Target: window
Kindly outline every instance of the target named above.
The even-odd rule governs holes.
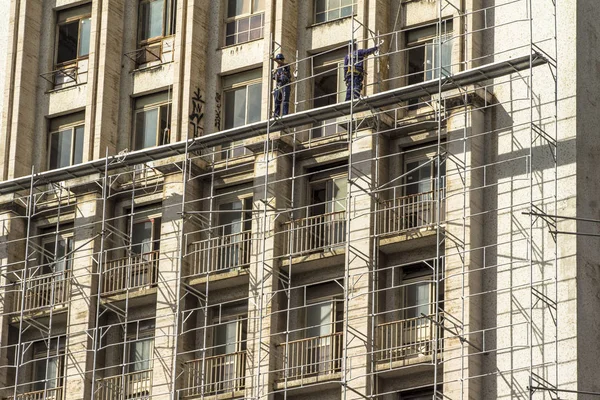
[[[223,82],[224,91],[225,117],[225,129],[230,129],[259,121],[261,117],[262,91],[262,82],[261,69],[224,77]]]
[[[306,224],[308,231],[304,233],[310,235],[310,242],[313,247],[311,250],[322,248],[326,248],[343,243],[346,237],[346,220],[347,178],[346,174],[340,174],[336,175],[324,174],[326,177],[316,175],[310,185],[309,196],[310,194],[310,201],[309,215],[307,219]]]
[[[142,320],[128,324],[128,331],[127,343],[128,351],[128,372],[131,373],[149,370],[152,368],[152,356],[154,340],[154,320]]]
[[[226,33],[225,42],[226,46],[238,44],[261,38],[263,37],[264,13],[264,0],[228,0],[227,7]]]
[[[44,340],[33,343],[33,373],[32,375],[33,391],[39,391],[48,390],[48,397],[60,397],[54,390],[59,389],[63,384],[63,374],[65,347],[65,337],[60,337],[49,340]]]
[[[354,0],[315,0],[315,15],[314,17],[315,23],[320,23],[337,19],[350,16],[355,13],[356,1]]]
[[[156,277],[158,265],[158,254],[160,242],[160,234],[161,220],[157,213],[156,206],[151,206],[141,207],[134,209],[135,215],[131,229],[131,236],[130,259],[131,267],[129,268],[130,278],[129,280],[130,288],[141,287],[156,283]]]
[[[307,338],[305,352],[306,352],[304,370],[308,374],[327,374],[335,372],[339,367],[339,358],[341,354],[341,333],[343,329],[343,301],[340,297],[341,288],[337,282],[328,282],[310,286],[306,288],[305,328],[305,337]]]
[[[144,46],[155,40],[171,35],[175,33],[176,7],[176,0],[141,0],[139,4],[138,21],[138,32],[140,47]]]
[[[91,5],[87,5],[59,12],[57,16],[57,43],[55,59],[55,64],[58,66],[73,62],[81,58],[88,57],[90,45],[91,11]]]
[[[69,116],[57,118],[50,121],[49,148],[49,156],[48,167],[50,170],[69,166],[83,162],[84,122],[84,113],[77,113]]]
[[[325,53],[312,59],[313,85],[313,107],[316,108],[338,103],[344,101],[346,89],[343,73],[343,61],[347,51],[342,49],[337,51]],[[314,138],[332,135],[338,133],[338,126],[335,118],[318,123],[316,128],[312,129],[311,136]]]
[[[167,92],[146,96],[136,99],[135,104],[134,150],[137,150],[161,145],[169,143],[170,139],[171,109],[171,103]]]
[[[432,192],[435,188],[435,179],[437,175],[438,169],[437,157],[433,151],[421,150],[423,151],[409,151],[406,155],[404,164],[405,178],[405,195],[408,196]],[[440,171],[441,177],[440,188],[444,188],[445,174],[445,163],[440,164]]]
[[[219,263],[220,269],[228,269],[248,264],[250,253],[250,237],[252,218],[252,197],[247,197],[242,199],[222,204],[219,207],[219,234],[222,239],[220,248],[217,250],[219,257]]]
[[[43,240],[42,249],[43,247],[42,262],[42,273],[47,274],[59,272],[65,272],[71,270],[72,258],[72,253],[74,249],[72,236],[62,234],[56,235],[52,234],[52,237],[49,237]]]
[[[408,84],[414,84],[429,80],[438,78],[440,75],[440,61],[441,65],[442,76],[449,76],[452,72],[452,31],[453,27],[452,20],[447,20],[442,22],[440,35],[437,30],[438,25],[433,25],[422,28],[412,30],[407,32],[408,64]]]

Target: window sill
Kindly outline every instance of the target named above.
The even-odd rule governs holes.
[[[50,94],[59,92],[64,91],[68,89],[78,88],[79,87],[87,85],[87,82],[83,82],[85,83],[78,83],[70,85],[66,85],[64,86],[51,89],[45,92],[45,94]]]
[[[166,65],[173,63],[175,61],[169,61],[167,62],[162,62],[158,64],[148,65],[143,65],[139,67],[132,70],[131,71],[132,74],[149,71],[154,69],[158,69]],[[149,64],[151,63],[147,63],[145,64]]]
[[[310,29],[324,25],[334,23],[339,23],[349,19],[353,18],[356,14],[348,16],[338,18],[322,22],[316,23],[313,24],[306,27],[306,29]]]
[[[251,40],[244,42],[231,45],[230,45],[219,47],[215,50],[217,51],[222,50],[226,50],[232,48],[246,44],[256,42],[263,40],[264,40],[264,36],[260,38]]]

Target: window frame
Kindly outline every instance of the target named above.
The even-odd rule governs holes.
[[[429,192],[435,192],[435,180],[438,179],[437,173],[436,154],[435,150],[427,148],[433,143],[425,143],[418,147],[412,147],[408,148],[404,147],[400,147],[400,153],[404,152],[402,159],[400,175],[404,175],[401,183],[402,187],[401,192],[403,196],[408,196],[408,189],[410,185],[419,183],[421,181],[408,183],[408,164],[421,161],[427,161],[430,171],[430,175],[429,179],[431,188]],[[441,181],[439,187],[442,191],[445,187],[445,178],[446,174],[445,167],[440,168],[442,172]],[[441,160],[443,165],[444,160]],[[427,193],[425,192],[417,192],[420,193]],[[423,147],[420,150],[419,147]]]
[[[165,38],[175,35],[176,25],[177,0],[139,0],[137,11],[137,38],[138,48],[143,48],[161,41]],[[162,22],[161,33],[160,35],[142,39],[142,25],[141,20],[142,16],[141,9],[143,4],[148,4],[154,2],[163,2],[162,15]]]
[[[212,347],[211,352],[213,356],[223,356],[238,353],[246,350],[247,334],[247,324],[248,318],[247,313],[235,313],[237,314],[228,315],[224,317],[220,316],[213,317],[212,336]],[[222,347],[226,348],[226,344],[217,344],[217,328],[231,323],[236,323],[236,335],[235,350],[232,352],[217,353],[217,348]],[[246,337],[244,339],[244,332],[246,333]],[[244,324],[246,324],[245,331],[244,330]]]
[[[71,10],[70,8],[58,11],[56,14],[55,35],[54,58],[53,56],[54,65],[54,69],[60,69],[71,65],[85,59],[89,58],[90,49],[88,48],[87,54],[82,56],[79,55],[81,42],[81,29],[78,30],[77,50],[76,51],[77,54],[75,58],[70,60],[65,61],[58,63],[58,54],[60,35],[60,27],[64,25],[72,23],[76,21],[80,22],[87,19],[91,21],[91,12],[86,12],[75,16],[69,17],[64,20],[59,22],[61,13]],[[91,25],[90,27],[90,39],[89,48],[92,44],[91,37]],[[86,5],[82,6],[86,8]]]
[[[232,17],[229,16],[229,1],[226,1],[225,11],[224,28],[223,41],[224,47],[234,46],[253,41],[264,39],[265,11],[266,6],[265,4],[265,0],[247,0],[249,3],[249,12],[236,15]],[[258,29],[251,29],[251,21],[253,17],[261,15],[260,37],[256,38],[250,39],[250,32]],[[237,38],[240,32],[239,29],[239,21],[243,20],[248,18],[248,30],[243,32],[248,32],[248,40],[244,41],[238,41]],[[228,35],[227,28],[230,23],[235,23],[234,32],[230,35]],[[256,1],[262,2],[262,10],[254,10],[255,2]],[[234,39],[233,43],[228,43],[228,37],[233,37]]]
[[[141,108],[134,104],[133,121],[133,133],[131,141],[133,150],[137,150],[148,149],[171,143],[170,142],[172,113],[172,101],[167,94],[167,100],[157,100],[148,104],[144,104]],[[156,132],[154,144],[153,146],[147,147],[137,148],[137,144],[138,114],[156,110],[157,110]],[[161,124],[161,112],[163,107],[166,107],[167,121],[166,133],[161,131],[160,122]],[[147,96],[142,96],[134,99],[135,102],[140,101]],[[160,137],[164,135],[164,141],[162,141]],[[152,94],[148,96],[153,96]]]
[[[342,0],[340,0],[340,6],[331,8],[329,6],[331,0],[313,0],[313,24],[317,25],[326,23],[354,16],[357,12],[357,0],[351,0],[351,5],[346,5],[342,6]],[[352,10],[351,14],[342,16],[342,9],[346,8],[351,6]],[[330,19],[327,17],[329,13],[334,11],[339,11],[339,16]],[[324,1],[325,5],[322,12],[318,12],[318,1]],[[320,13],[325,15],[324,20],[318,21],[317,17]]]
[[[344,313],[343,300],[339,295],[332,294],[332,295],[323,296],[305,301],[304,308],[304,338],[306,339],[327,336],[333,335],[340,332],[338,325],[343,322],[343,317],[341,321],[337,319],[338,312],[340,311],[338,303],[342,302],[342,307],[341,312]],[[308,322],[309,314],[308,310],[312,307],[326,304],[331,304],[330,321],[326,324],[319,325],[319,327],[330,325],[330,333],[328,334],[316,336],[308,336],[309,329],[313,329],[318,326],[309,326]]]
[[[83,163],[85,134],[85,120],[78,121],[59,125],[57,129],[50,129],[48,134],[47,155],[48,153],[47,162],[47,170],[52,170],[62,168],[64,168]],[[70,160],[68,165],[64,166],[58,166],[52,167],[51,163],[52,159],[52,136],[65,131],[70,129],[71,133],[71,142],[69,158]],[[83,136],[81,144],[82,147],[81,152],[81,162],[75,163],[76,149],[75,150],[76,140],[76,132],[77,128],[83,128]]]
[[[149,222],[152,224],[151,235],[151,239],[152,249],[150,253],[160,250],[161,225],[162,215],[159,202],[146,205],[138,206],[134,208],[135,215],[131,216],[131,207],[127,211],[128,216],[127,221],[127,229],[130,233],[130,242],[128,248],[128,252],[133,255],[138,253],[133,253],[134,242],[133,239],[133,229],[135,225]],[[148,254],[148,252],[139,254],[139,255]],[[135,211],[135,209],[139,209],[139,211]]]

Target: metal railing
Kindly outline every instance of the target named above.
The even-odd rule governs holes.
[[[432,321],[436,315],[429,315],[401,320],[378,325],[376,329],[377,348],[376,353],[376,357],[378,361],[392,362],[401,360],[410,357],[422,355],[431,355],[434,349],[435,331],[436,326]],[[438,334],[442,330],[439,328]]]
[[[190,274],[195,275],[227,270],[248,265],[250,261],[251,237],[251,231],[244,231],[239,233],[226,235],[191,243],[189,247],[189,252],[191,269]]]
[[[287,347],[287,354],[288,360],[287,367],[284,372],[290,380],[302,379],[306,377],[321,375],[328,375],[339,371],[341,367],[342,345],[342,332],[328,335],[287,342],[281,344],[284,355]]]
[[[337,212],[319,215],[293,220],[285,224],[285,232],[286,236],[284,243],[291,243],[291,254],[310,252],[323,249],[344,243],[346,238],[346,229],[345,210]],[[287,253],[288,247],[283,250]]]
[[[41,309],[67,303],[69,296],[69,271],[51,274],[47,274],[27,279],[27,282],[21,282],[18,284],[19,290],[13,298],[13,311],[20,311],[21,307],[23,292],[22,287],[25,283],[25,292],[23,306],[23,312],[37,311]]]
[[[134,289],[148,286],[156,283],[159,255],[158,250],[141,254],[133,254],[127,257],[117,259],[106,262],[103,275],[102,290],[102,294],[110,294],[127,290],[128,289]]]
[[[245,385],[246,352],[238,352],[229,354],[207,357],[204,358],[206,375],[204,381],[204,391],[202,385],[202,359],[191,360],[185,363],[184,368],[185,379],[186,385],[185,396],[209,395],[225,393],[232,393],[243,390]]]
[[[51,388],[44,390],[40,390],[17,395],[16,399],[19,400],[62,400],[62,394],[63,390],[62,386],[57,388]]]
[[[152,378],[152,370],[144,370],[105,378],[101,378],[96,381],[96,399],[101,400],[122,400],[132,398],[151,398]]]
[[[379,223],[379,233],[384,235],[398,233],[406,231],[430,226],[436,222],[436,201],[433,191],[398,197],[390,200],[382,201],[379,212],[380,219]]]

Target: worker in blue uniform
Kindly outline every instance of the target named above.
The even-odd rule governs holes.
[[[357,49],[355,41],[350,44],[351,48],[351,52],[345,56],[344,63],[344,76],[347,89],[345,101],[351,100],[352,94],[351,96],[352,90],[354,93],[353,99],[360,98],[365,73],[364,70],[364,58],[378,51],[380,45],[384,42],[381,42],[372,48],[364,49]]]
[[[276,83],[274,93],[274,101],[275,105],[274,110],[274,117],[288,115],[289,109],[289,103],[291,88],[290,84],[291,80],[290,64],[285,63],[285,59],[283,54],[280,53],[275,56],[275,61],[278,65],[273,77]]]

